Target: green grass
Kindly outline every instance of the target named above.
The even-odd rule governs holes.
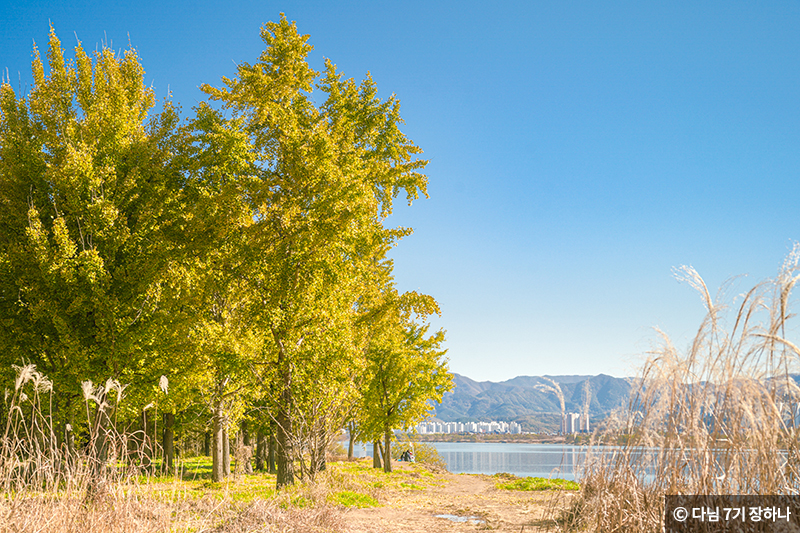
[[[562,490],[575,491],[580,490],[580,485],[574,481],[555,478],[551,479],[536,477],[523,477],[519,478],[509,474],[497,474],[494,476],[500,480],[496,482],[496,488],[504,490],[527,491]]]
[[[346,490],[329,495],[331,496],[329,498],[331,502],[350,508],[364,508],[375,507],[379,505],[378,501],[368,495]]]
[[[425,466],[418,463],[410,464],[404,463],[403,469],[397,468],[390,473],[386,473],[381,469],[372,468],[371,463],[363,460],[349,462],[335,463],[334,471],[338,472],[337,477],[347,475],[348,483],[352,486],[344,488],[353,488],[353,486],[359,486],[369,492],[373,489],[402,490],[423,490],[429,486],[439,484],[441,480],[427,470]]]
[[[140,489],[168,501],[188,497],[196,500],[207,496],[219,500],[229,500],[235,502],[250,503],[257,499],[269,500],[275,498],[277,493],[275,489],[275,476],[270,474],[262,473],[232,476],[220,482],[214,482],[210,479],[211,475],[211,457],[200,457],[183,458],[179,463],[178,476],[160,475],[140,475],[135,480]]]

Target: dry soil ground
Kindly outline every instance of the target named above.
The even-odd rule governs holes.
[[[391,491],[384,493],[380,499],[382,504],[378,507],[348,510],[344,516],[352,533],[439,532],[487,530],[523,532],[545,531],[552,522],[548,517],[553,515],[554,506],[565,506],[573,494],[564,492],[546,491],[523,492],[497,489],[495,485],[496,480],[489,476],[445,473],[436,476],[436,483],[426,484],[418,490]],[[475,519],[459,522],[436,515],[449,515],[462,518],[471,517]],[[398,468],[410,468],[401,463]]]

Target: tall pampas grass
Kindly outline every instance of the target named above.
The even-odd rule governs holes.
[[[53,383],[30,364],[17,367],[13,390],[5,393],[5,417],[0,444],[0,533],[133,533],[197,531],[232,532],[341,532],[345,528],[341,515],[329,505],[323,504],[300,508],[293,506],[291,497],[299,497],[290,491],[270,500],[258,499],[248,502],[239,501],[226,494],[195,496],[176,477],[171,488],[165,489],[163,480],[155,483],[149,461],[143,461],[147,446],[142,434],[117,432],[115,414],[119,403],[124,397],[125,386],[111,379],[98,386],[87,380],[82,385],[86,416],[86,433],[76,440],[71,427],[67,424],[65,435],[58,439],[52,416]],[[308,488],[303,496],[308,501],[325,502],[325,497]],[[159,383],[161,390],[166,394],[169,386],[165,377]]]
[[[87,432],[76,446],[73,428],[67,423],[61,439],[57,434],[52,415],[53,383],[32,364],[15,366],[14,390],[5,392],[5,417],[0,449],[0,531],[138,531],[163,530],[169,519],[170,509],[142,505],[136,487],[141,471],[129,450],[132,436],[116,432],[111,418],[123,396],[124,387],[112,379],[96,387],[90,380],[81,384],[85,405]],[[144,521],[152,525],[143,529],[138,525]]]
[[[660,343],[649,355],[634,381],[629,406],[607,422],[605,433],[594,440],[622,445],[616,451],[599,446],[591,448],[579,495],[559,525],[569,530],[661,532],[665,495],[733,495],[798,494],[800,490],[800,449],[799,445],[800,391],[796,378],[800,369],[800,348],[786,338],[791,294],[800,276],[800,248],[796,245],[775,278],[756,285],[727,305],[725,299],[726,285],[714,299],[700,275],[691,267],[678,268],[674,274],[699,292],[707,313],[688,349],[678,351],[665,333],[659,331]]]

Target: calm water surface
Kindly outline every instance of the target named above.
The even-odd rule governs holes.
[[[586,447],[557,444],[484,443],[469,443],[431,442],[446,462],[449,471],[455,473],[473,473],[492,474],[504,472],[520,476],[550,477],[574,480],[582,474],[586,459]],[[356,446],[356,456],[372,456],[372,445],[368,444]],[[605,447],[603,453],[614,453],[617,447]]]
[[[448,470],[454,473],[474,473],[493,474],[503,472],[514,474],[518,476],[553,477],[573,480],[581,474],[586,453],[583,447],[555,444],[484,443],[431,443],[448,464]]]

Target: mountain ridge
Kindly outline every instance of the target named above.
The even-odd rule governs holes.
[[[604,374],[592,375],[518,376],[501,382],[477,381],[457,373],[453,373],[454,390],[445,394],[441,403],[434,406],[436,418],[445,422],[458,421],[477,421],[500,420],[525,422],[534,426],[536,420],[547,420],[549,427],[562,411],[556,394],[545,389],[552,386],[548,378],[559,384],[563,394],[566,412],[582,412],[586,401],[585,390],[589,392],[589,414],[591,419],[605,418],[610,412],[625,405],[629,398],[631,385],[629,378],[617,378]]]

